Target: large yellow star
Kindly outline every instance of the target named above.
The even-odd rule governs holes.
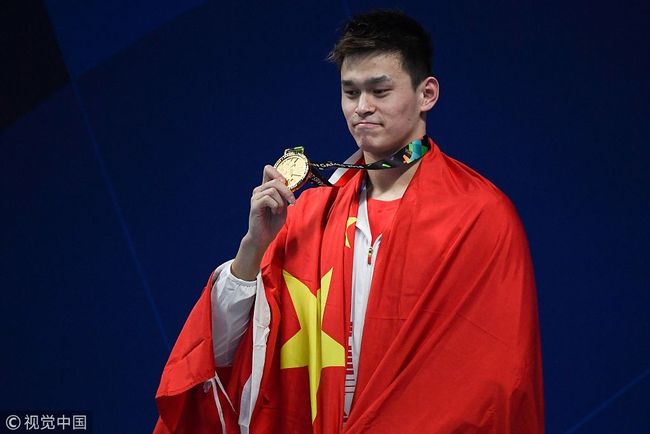
[[[301,327],[299,331],[281,347],[280,369],[303,367],[308,367],[312,423],[316,419],[317,409],[317,395],[322,369],[329,367],[345,367],[345,348],[322,330],[322,321],[329,291],[331,278],[333,269],[330,269],[321,279],[321,287],[315,296],[305,284],[287,272],[283,270],[283,275]]]

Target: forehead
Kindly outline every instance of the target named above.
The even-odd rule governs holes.
[[[360,55],[346,56],[341,66],[341,77],[342,81],[365,81],[372,78],[385,76],[394,81],[408,80],[409,76],[402,66],[402,60],[400,54],[390,53],[370,53],[372,54]]]

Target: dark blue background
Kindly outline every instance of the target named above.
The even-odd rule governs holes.
[[[154,394],[169,350],[212,268],[233,255],[246,228],[249,191],[260,181],[262,165],[275,160],[286,146],[305,145],[315,160],[344,159],[355,149],[340,112],[338,72],[323,60],[336,38],[336,30],[348,14],[379,6],[398,7],[426,24],[435,42],[434,70],[441,83],[441,98],[429,117],[429,130],[445,152],[483,173],[512,198],[527,229],[536,268],[544,362],[547,432],[552,433],[650,433],[650,301],[648,275],[650,62],[648,48],[650,8],[647,2],[514,1],[396,2],[345,1],[319,2],[240,2],[123,0],[106,2],[52,0],[31,2],[12,27],[4,27],[3,44],[14,48],[3,59],[3,69],[48,85],[25,85],[36,97],[5,79],[5,86],[19,96],[4,97],[0,137],[0,190],[3,212],[0,251],[0,323],[3,345],[0,361],[0,409],[84,409],[91,412],[96,433],[150,432],[156,420]],[[50,61],[19,71],[20,62],[29,57]],[[29,42],[15,35],[41,35]],[[46,19],[29,21],[40,10]]]

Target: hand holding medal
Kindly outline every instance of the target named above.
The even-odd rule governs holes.
[[[346,168],[368,170],[378,170],[394,168],[409,165],[423,157],[431,148],[428,136],[413,141],[389,157],[369,164],[353,164],[329,162],[322,163],[310,162],[302,147],[288,148],[274,166],[266,165],[262,184],[253,190],[249,220],[249,228],[241,243],[240,248],[231,269],[234,275],[245,280],[254,280],[258,272],[261,259],[264,252],[286,221],[287,206],[296,202],[293,193],[309,182],[321,186],[331,185],[320,173],[319,169]]]

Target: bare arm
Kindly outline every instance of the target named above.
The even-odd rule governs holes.
[[[249,216],[249,224],[248,231],[242,239],[236,256],[231,266],[231,273],[240,279],[250,281],[255,280],[260,268],[262,258],[266,250],[286,221],[287,205],[295,203],[295,197],[286,185],[286,181],[282,176],[273,166],[268,165],[264,167],[262,184],[254,189],[251,199],[251,206]]]

